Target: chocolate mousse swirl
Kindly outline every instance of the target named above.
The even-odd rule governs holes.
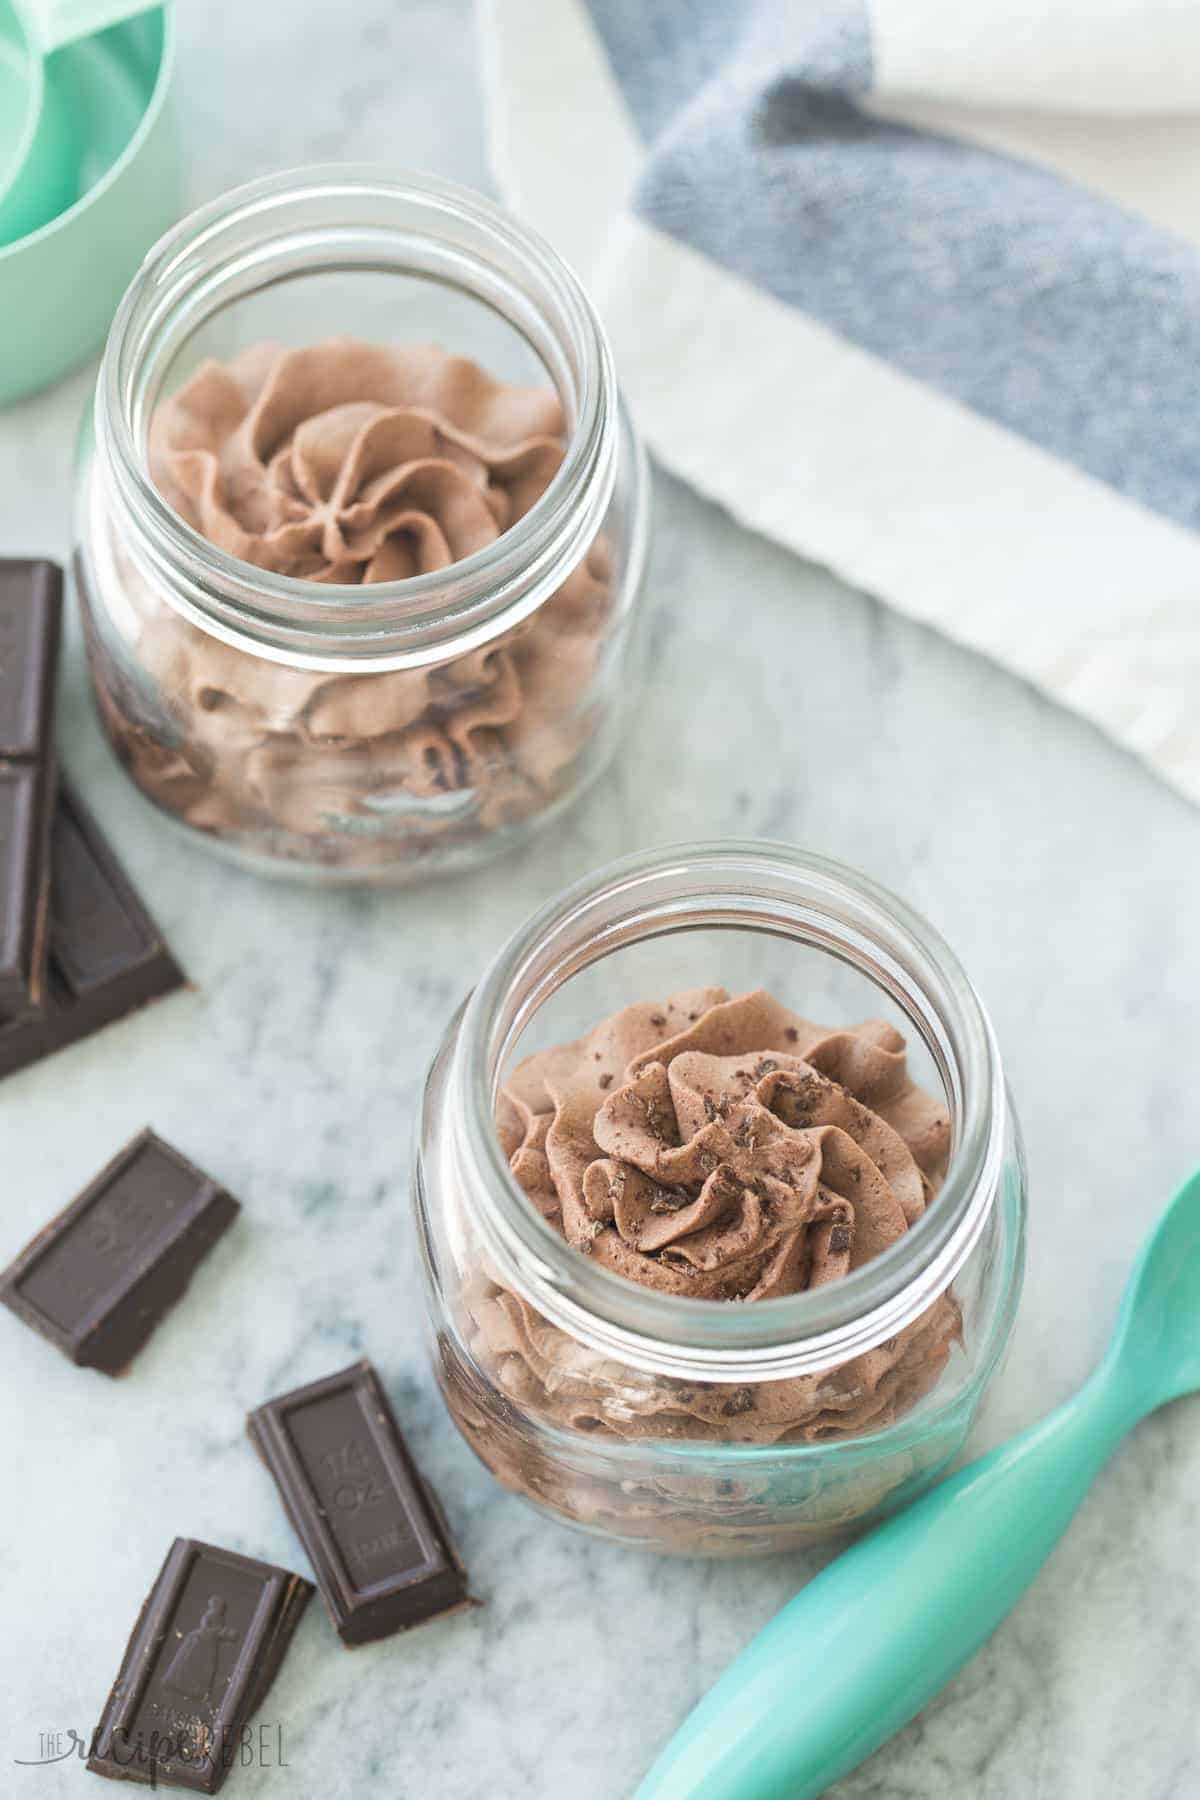
[[[338,583],[394,581],[444,568],[489,545],[527,513],[549,485],[562,462],[565,422],[557,394],[547,386],[527,387],[497,382],[476,364],[426,344],[389,346],[338,338],[300,349],[267,342],[248,348],[226,364],[206,361],[179,392],[156,409],[150,435],[151,468],[156,484],[180,514],[212,543],[245,562],[296,578]]]
[[[809,1023],[761,991],[734,998],[715,987],[628,1007],[576,1042],[531,1056],[516,1070],[502,1094],[496,1123],[514,1174],[533,1204],[581,1252],[640,1285],[691,1298],[746,1302],[793,1294],[837,1280],[881,1253],[919,1219],[945,1172],[951,1138],[945,1108],[910,1081],[901,1035],[881,1020],[834,1032]],[[585,1428],[636,1435],[705,1436],[769,1441],[849,1435],[887,1423],[934,1384],[960,1327],[959,1308],[946,1296],[891,1341],[828,1373],[739,1388],[644,1380],[619,1382],[512,1294],[494,1286],[474,1304],[481,1351],[495,1365],[507,1390]]]
[[[599,539],[560,587],[531,618],[490,645],[428,669],[333,675],[267,661],[193,626],[147,584],[113,543],[112,557],[138,664],[166,705],[169,725],[116,670],[101,671],[97,684],[106,725],[133,776],[155,801],[201,830],[243,839],[274,854],[368,865],[391,856],[394,846],[470,838],[536,813],[572,783],[571,766],[598,728],[597,678],[612,601],[611,571]],[[553,388],[510,385],[433,345],[380,345],[339,338],[300,349],[259,343],[224,363],[208,360],[152,416],[148,459],[155,485],[189,525],[234,558],[284,576],[324,583],[373,584],[441,571],[494,543],[534,507],[562,465],[566,423]]]

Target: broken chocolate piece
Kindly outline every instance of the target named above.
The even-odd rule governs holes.
[[[0,1023],[0,1076],[19,1070],[121,1019],[151,1001],[186,985],[184,976],[99,829],[74,792],[65,783],[60,787],[51,840],[52,878],[47,979],[40,1013]]]
[[[49,561],[0,561],[0,1018],[15,1017],[41,1005],[44,989],[51,864],[50,841],[55,789],[54,710],[62,608],[62,570]]]
[[[440,1508],[412,1461],[377,1373],[369,1362],[362,1361],[342,1371],[267,1402],[248,1417],[247,1431],[278,1485],[286,1511],[310,1558],[325,1605],[344,1644],[357,1645],[401,1631],[475,1602],[468,1596],[465,1570],[448,1536]]]
[[[279,1567],[197,1541],[177,1537],[142,1608],[96,1732],[86,1768],[103,1776],[155,1786],[164,1782],[210,1795],[219,1791],[236,1757],[243,1728],[264,1700],[314,1588],[306,1580]]]
[[[238,1214],[238,1202],[148,1129],[126,1146],[66,1209],[44,1227],[0,1278],[0,1300],[77,1364],[114,1375],[127,1365],[171,1306],[181,1297],[196,1266]]]

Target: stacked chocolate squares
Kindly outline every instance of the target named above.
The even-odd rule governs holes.
[[[56,679],[62,628],[62,570],[47,560],[0,560],[0,1076],[15,1072],[184,984],[184,977],[93,819],[58,771],[54,727]]]

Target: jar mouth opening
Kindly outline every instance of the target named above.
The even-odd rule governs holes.
[[[222,637],[250,639],[258,654],[291,661],[308,639],[332,638],[357,660],[389,656],[388,668],[434,660],[452,642],[456,652],[475,648],[526,617],[560,582],[592,540],[615,484],[617,393],[611,354],[596,312],[572,270],[541,236],[483,196],[452,182],[416,174],[396,176],[369,165],[336,164],[290,170],[240,187],[188,215],[152,248],[116,312],[102,360],[95,398],[96,442],[114,493],[132,520],[143,556],[182,593],[183,606]],[[178,514],[150,477],[145,450],[150,416],[177,351],[210,319],[246,296],[305,274],[355,271],[416,276],[465,292],[507,321],[535,352],[562,400],[570,429],[561,466],[529,511],[491,543],[443,569],[369,585],[314,582],[251,565],[211,542]]]
[[[994,1034],[979,997],[950,949],[930,925],[887,890],[845,866],[782,844],[729,840],[667,847],[634,855],[585,878],[528,921],[499,953],[464,1007],[454,1056],[455,1116],[463,1122],[464,1150],[480,1202],[477,1225],[501,1272],[550,1320],[637,1366],[686,1378],[727,1369],[732,1358],[757,1380],[824,1369],[890,1338],[946,1290],[978,1241],[999,1191],[1007,1117],[1006,1095]],[[494,1106],[509,1056],[527,1025],[546,1000],[580,970],[639,940],[712,927],[764,932],[826,952],[864,974],[909,1018],[939,1070],[951,1115],[952,1151],[945,1181],[924,1214],[887,1250],[840,1279],[815,1289],[740,1306],[654,1291],[589,1261],[542,1218],[511,1174],[494,1123]]]

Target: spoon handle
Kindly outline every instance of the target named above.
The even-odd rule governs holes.
[[[765,1627],[692,1712],[641,1785],[634,1800],[809,1800],[862,1761],[924,1706],[996,1628],[1036,1575],[1132,1418],[1116,1369],[1109,1363],[1066,1404],[1019,1436],[949,1478],[841,1554]]]

